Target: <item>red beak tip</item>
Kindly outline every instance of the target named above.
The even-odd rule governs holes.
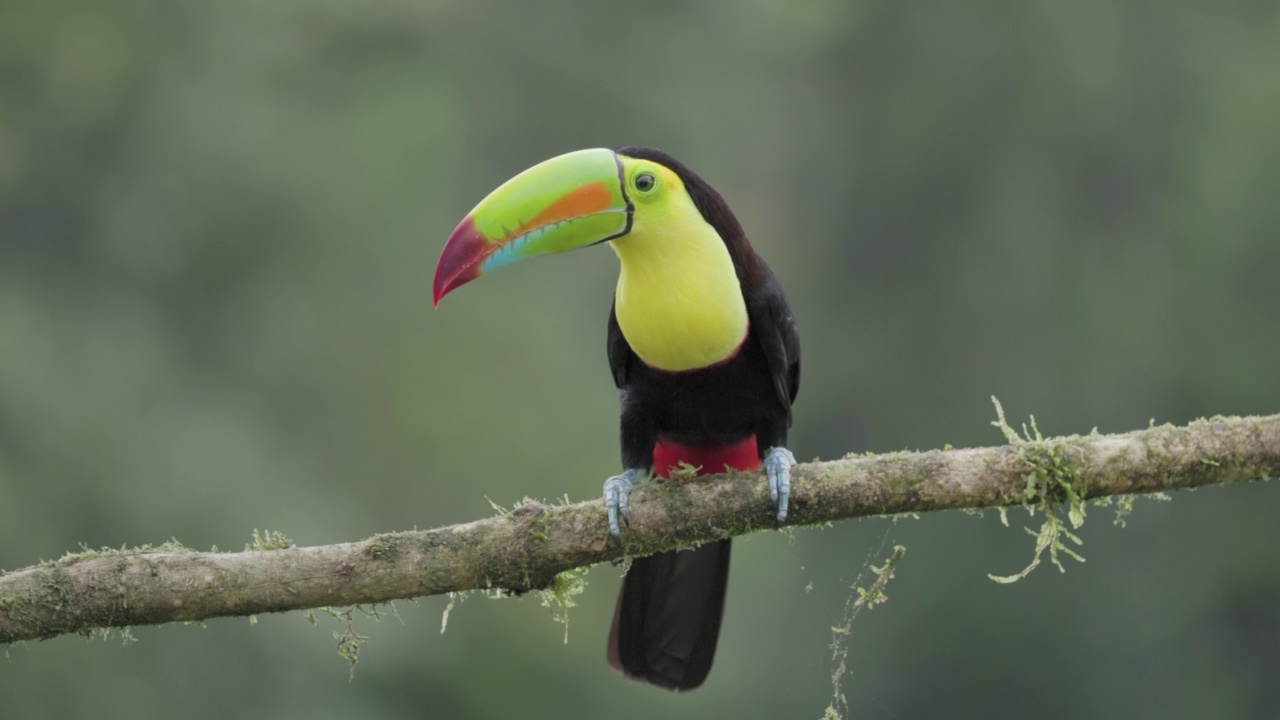
[[[479,276],[482,262],[494,248],[493,242],[475,229],[474,220],[469,216],[459,224],[446,243],[438,262],[433,283],[433,299],[435,308],[447,294]]]

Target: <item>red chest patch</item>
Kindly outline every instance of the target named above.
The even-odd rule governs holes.
[[[669,478],[671,470],[679,468],[681,463],[699,467],[698,476],[723,473],[727,467],[737,470],[749,471],[761,468],[756,437],[753,435],[735,445],[702,447],[679,445],[665,438],[660,438],[654,449],[654,473],[656,477]]]

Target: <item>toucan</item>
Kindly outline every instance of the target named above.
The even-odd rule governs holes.
[[[728,469],[765,470],[779,523],[787,516],[793,458],[786,442],[799,381],[800,349],[795,320],[776,276],[754,251],[737,219],[717,190],[670,155],[652,148],[585,149],[549,159],[515,176],[488,195],[458,225],[445,244],[434,277],[435,306],[449,292],[491,270],[525,259],[609,242],[622,266],[607,323],[607,358],[620,398],[622,472],[604,482],[604,505],[610,536],[620,544],[631,488],[650,475],[663,478],[720,473]],[[730,555],[730,540],[724,539],[689,549],[633,559],[616,604],[607,650],[608,663],[629,677],[679,692],[701,686],[710,671],[722,619]]]

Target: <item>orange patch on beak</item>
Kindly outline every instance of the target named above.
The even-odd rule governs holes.
[[[507,236],[515,237],[536,229],[564,221],[575,219],[598,213],[609,209],[614,201],[609,186],[602,182],[596,182],[582,186],[560,198]]]

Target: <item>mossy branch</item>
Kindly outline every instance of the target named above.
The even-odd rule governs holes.
[[[297,548],[275,533],[243,552],[195,552],[173,545],[130,550],[85,552],[0,575],[0,644],[100,629],[334,606],[361,605],[475,589],[502,589],[518,592],[549,587],[560,572],[622,557],[622,552],[606,543],[605,517],[598,500],[562,505],[528,502],[495,517],[430,530],[382,534],[359,542]],[[1179,428],[1167,425],[1124,434],[1052,438],[1010,436],[1009,446],[857,456],[835,461],[804,463],[794,467],[791,509],[786,525],[809,525],[862,516],[1018,505],[1052,509],[1102,497],[1152,493],[1280,476],[1280,416],[1204,419]],[[728,473],[685,483],[655,483],[632,494],[627,554],[639,556],[776,527],[766,484],[761,473]]]

